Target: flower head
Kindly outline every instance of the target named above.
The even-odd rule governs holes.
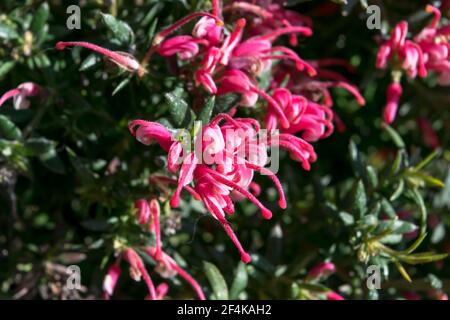
[[[8,100],[12,98],[14,99],[14,108],[19,110],[28,108],[30,103],[27,98],[36,96],[42,92],[40,86],[32,82],[27,82],[20,84],[17,88],[10,90],[3,94],[0,98],[0,107]]]

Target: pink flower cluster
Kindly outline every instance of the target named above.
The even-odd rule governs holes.
[[[355,96],[359,104],[364,105],[365,101],[356,87],[348,83],[339,73],[322,68],[329,66],[343,66],[352,71],[348,63],[335,59],[308,62],[302,59],[292,49],[273,44],[281,35],[290,35],[290,43],[296,45],[298,35],[312,36],[311,21],[289,10],[285,10],[277,3],[264,7],[255,1],[249,2],[236,1],[224,6],[223,13],[218,1],[212,1],[213,6],[212,13],[197,12],[189,15],[157,34],[142,64],[146,65],[151,55],[157,53],[164,57],[176,56],[191,75],[190,81],[207,94],[220,95],[235,93],[241,94],[240,106],[255,107],[260,97],[268,104],[264,121],[269,132],[269,139],[264,143],[258,143],[259,121],[251,118],[234,118],[229,114],[220,114],[208,124],[203,124],[200,134],[194,137],[194,141],[203,141],[200,154],[185,150],[181,141],[172,138],[169,130],[160,124],[143,120],[132,121],[129,126],[131,132],[141,143],[148,144],[154,140],[168,153],[168,171],[178,176],[177,180],[167,177],[166,182],[176,183],[177,187],[170,201],[171,207],[178,207],[182,189],[190,192],[196,200],[201,200],[206,208],[221,224],[241,254],[242,261],[249,262],[251,257],[244,249],[226,220],[226,215],[235,213],[234,202],[247,198],[260,209],[264,218],[271,219],[272,213],[257,198],[260,189],[253,181],[254,172],[260,172],[272,179],[280,194],[279,206],[285,209],[286,203],[282,187],[276,176],[265,168],[267,161],[267,148],[275,146],[287,150],[293,159],[300,162],[305,170],[310,170],[311,164],[318,158],[310,143],[329,136],[333,132],[335,115],[330,108],[333,104],[329,89],[334,86],[346,89]],[[250,14],[251,19],[239,18],[231,31],[227,34],[221,19],[222,14],[227,17],[237,13]],[[189,35],[168,36],[197,17],[201,17]],[[259,87],[258,80],[264,73],[269,73],[272,79],[269,92]],[[250,27],[247,34],[245,28],[249,19]],[[214,158],[214,162],[207,162],[204,158]],[[272,65],[275,60],[279,62],[276,66]],[[289,82],[283,85],[287,77]]]
[[[438,83],[443,86],[450,86],[450,44],[448,40],[450,36],[450,25],[438,27],[441,16],[440,10],[428,4],[426,11],[433,14],[433,18],[430,24],[424,28],[421,32],[411,39],[408,39],[408,23],[403,21],[396,25],[391,34],[390,39],[385,42],[380,48],[378,52],[376,64],[377,68],[384,69],[389,65],[392,71],[393,82],[389,87],[387,91],[387,103],[385,107],[383,116],[384,122],[388,124],[392,123],[395,119],[397,112],[399,101],[402,95],[401,76],[404,71],[409,78],[426,77],[430,71],[436,73]]]
[[[177,57],[181,68],[186,67],[188,78],[200,95],[223,95],[235,92],[241,96],[240,105],[244,107],[255,107],[261,101],[267,108],[262,119],[269,134],[261,143],[260,121],[252,118],[234,118],[235,108],[228,114],[219,114],[203,127],[188,143],[194,149],[186,148],[186,142],[173,136],[170,130],[159,123],[142,120],[130,121],[129,129],[139,142],[147,145],[155,140],[168,155],[168,172],[176,177],[160,176],[152,181],[175,184],[176,188],[170,200],[170,205],[175,208],[179,206],[182,189],[186,190],[197,200],[201,201],[206,209],[222,226],[240,253],[242,262],[249,263],[251,256],[246,252],[227,221],[227,215],[235,214],[235,202],[248,199],[261,210],[263,218],[270,219],[273,213],[258,199],[260,188],[253,180],[255,173],[266,175],[272,180],[279,194],[278,207],[286,209],[286,201],[282,185],[274,173],[265,167],[269,161],[269,148],[281,148],[286,150],[294,161],[299,161],[305,170],[310,170],[311,164],[318,159],[311,143],[327,137],[334,131],[334,122],[339,130],[344,130],[345,126],[331,109],[333,102],[330,88],[339,87],[350,92],[361,106],[366,103],[356,87],[348,82],[343,76],[327,67],[343,67],[352,72],[352,67],[345,61],[334,59],[306,61],[290,48],[274,43],[283,35],[288,35],[290,44],[296,46],[299,36],[312,37],[312,23],[310,19],[292,11],[284,9],[279,1],[233,1],[222,8],[218,0],[212,0],[212,13],[197,12],[184,17],[156,35],[150,48],[140,63],[129,54],[112,51],[87,42],[58,42],[55,49],[62,50],[70,46],[79,46],[98,52],[121,67],[142,77],[154,52],[163,57]],[[156,237],[155,247],[147,247],[144,251],[157,262],[159,274],[171,276],[178,274],[191,284],[200,299],[204,299],[204,295],[198,283],[176,264],[172,258],[162,251],[159,221],[159,207],[156,201],[139,200],[135,203],[139,214],[139,224],[148,225]],[[140,256],[134,249],[125,246],[118,259],[110,268],[104,283],[105,298],[111,296],[120,274],[119,262],[121,258],[128,262],[133,279],[143,278],[149,290],[149,299],[162,299],[169,288],[165,283],[155,288]],[[191,33],[168,37],[172,33],[199,17]],[[234,21],[232,29],[228,31],[224,27],[223,16]],[[269,76],[268,88],[262,88],[258,82],[264,76]],[[330,293],[329,299],[339,298],[338,294]],[[329,273],[334,265],[327,265]]]
[[[200,300],[204,300],[205,296],[199,284],[166,253],[162,249],[161,244],[160,221],[160,209],[158,201],[154,198],[149,202],[143,198],[135,202],[135,207],[137,211],[138,220],[141,225],[146,226],[155,234],[155,246],[147,246],[143,251],[153,259],[157,264],[156,271],[163,277],[167,278],[175,276],[177,274],[186,280],[192,287]],[[162,300],[168,292],[169,288],[167,284],[163,283],[155,287],[154,283],[145,267],[143,260],[135,250],[129,247],[123,249],[115,263],[110,266],[103,282],[104,299],[109,299],[113,294],[121,273],[120,264],[120,259],[123,258],[129,265],[131,278],[137,281],[143,278],[147,286],[149,293],[147,299],[154,300]]]
[[[252,181],[255,171],[268,176],[274,183],[280,194],[279,206],[285,209],[286,203],[282,187],[276,176],[269,170],[264,167],[268,161],[267,148],[272,146],[286,149],[294,160],[300,161],[305,169],[310,169],[310,163],[316,160],[316,155],[311,145],[302,139],[285,133],[270,136],[262,142],[257,138],[260,127],[256,120],[249,118],[234,118],[226,114],[219,114],[208,124],[204,126],[199,134],[195,137],[194,146],[201,142],[201,149],[195,148],[192,152],[188,152],[181,142],[173,138],[169,130],[160,124],[143,120],[134,120],[129,124],[130,131],[142,144],[150,144],[154,139],[168,154],[168,171],[178,175],[177,187],[170,201],[172,207],[179,207],[181,190],[185,189],[193,195],[195,199],[201,200],[207,209],[221,224],[240,252],[242,261],[250,262],[250,255],[245,251],[226,220],[225,215],[235,213],[234,202],[246,198],[253,202],[260,210],[265,219],[270,219],[273,213],[257,199],[259,187]]]

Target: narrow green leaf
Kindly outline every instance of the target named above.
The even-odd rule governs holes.
[[[248,281],[248,276],[245,263],[241,262],[240,261],[236,269],[233,282],[230,291],[230,299],[236,299],[238,298],[240,293],[246,288]]]
[[[398,199],[402,194],[404,190],[405,184],[405,183],[403,179],[399,180],[399,181],[395,190],[392,194],[389,199],[390,201],[394,201]]]
[[[127,79],[122,80],[117,86],[112,93],[112,96],[116,95],[119,92],[128,85],[131,79],[129,78],[125,78]]]
[[[0,137],[4,138],[8,140],[16,140],[20,139],[22,134],[20,129],[10,120],[6,117],[2,115],[0,115]]]
[[[354,224],[355,220],[353,216],[349,213],[342,211],[338,213],[339,215],[339,217],[344,224],[345,226],[349,226]]]
[[[205,273],[207,278],[211,285],[214,294],[214,298],[220,300],[228,300],[229,295],[228,294],[228,288],[224,278],[218,269],[214,264],[204,261],[203,264]]]
[[[45,28],[45,26],[49,17],[50,13],[49,5],[45,2],[44,2],[38,9],[35,14],[32,22],[30,30],[34,35],[35,36],[38,43],[42,42],[47,34],[47,28]]]
[[[430,163],[434,158],[440,154],[440,151],[438,150],[436,150],[427,156],[427,157],[414,167],[415,170],[418,171],[422,169]]]
[[[391,127],[387,125],[385,125],[384,129],[385,129],[387,133],[396,146],[396,147],[400,149],[404,149],[405,148],[405,144],[403,140],[399,134]]]
[[[13,61],[8,61],[6,62],[0,62],[0,79],[1,79],[5,76],[12,70],[15,65],[15,62]]]
[[[178,88],[173,91],[169,93],[164,94],[166,100],[169,106],[169,111],[176,126],[181,126],[185,123],[190,121],[191,111],[189,107],[187,102],[181,97],[183,90],[184,89]]]
[[[55,144],[54,142],[42,137],[38,138],[31,138],[27,140],[24,144],[26,154],[29,156],[40,156],[47,153],[51,152],[51,150],[54,150]]]
[[[202,123],[202,125],[205,125],[209,123],[213,113],[213,111],[215,104],[215,96],[212,96],[207,98],[205,105],[200,112],[198,118]]]
[[[100,61],[100,58],[97,56],[99,55],[91,54],[89,56],[84,59],[80,66],[79,71],[84,71],[92,67]]]
[[[358,181],[355,192],[354,197],[354,203],[356,211],[360,218],[363,217],[367,210],[367,198],[363,182],[362,181]]]
[[[1,22],[0,25],[0,39],[11,40],[11,39],[15,39],[19,37],[19,35],[14,27],[11,27],[13,26]]]
[[[104,23],[112,33],[114,38],[118,40],[122,44],[130,44],[134,42],[134,34],[132,30],[128,24],[120,20],[109,14],[101,13],[102,17]]]
[[[400,263],[396,260],[394,260],[394,262],[396,266],[400,273],[406,281],[411,282],[413,282],[412,281],[409,275],[401,263]]]

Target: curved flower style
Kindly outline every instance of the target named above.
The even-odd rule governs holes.
[[[174,140],[168,143],[169,131],[157,123],[140,120],[132,121],[129,126],[131,133],[146,144],[152,140],[157,140],[164,150],[168,151],[168,168],[171,173],[178,173],[177,187],[170,201],[171,207],[178,207],[180,199],[180,194],[183,188],[187,189],[196,199],[200,199],[208,210],[221,224],[241,254],[241,259],[246,263],[250,261],[250,255],[246,253],[225,218],[225,214],[231,214],[235,211],[233,202],[247,198],[257,206],[266,220],[271,218],[272,212],[263,205],[250,190],[259,190],[252,182],[254,173],[258,172],[267,175],[274,183],[280,193],[279,206],[285,209],[286,203],[283,190],[279,181],[273,173],[264,167],[267,161],[267,147],[271,146],[284,148],[288,151],[293,159],[301,162],[304,169],[309,170],[311,162],[315,161],[317,157],[312,146],[302,139],[286,133],[279,134],[275,133],[264,142],[258,141],[259,124],[256,120],[248,118],[232,118],[226,114],[219,114],[209,124],[203,127],[200,133],[195,139],[194,146],[201,146],[194,151],[184,152],[181,142]],[[194,183],[193,187],[187,188],[190,183]]]
[[[134,57],[127,53],[119,52],[114,52],[91,43],[87,42],[58,42],[55,47],[58,50],[63,50],[67,47],[74,46],[82,47],[86,48],[103,55],[118,65],[132,72],[138,72],[141,68],[140,64]]]
[[[19,110],[28,108],[30,103],[27,98],[36,96],[40,94],[42,90],[41,90],[40,86],[32,82],[27,82],[20,84],[17,88],[10,90],[3,94],[0,98],[0,108],[8,99],[14,98],[14,108]]]

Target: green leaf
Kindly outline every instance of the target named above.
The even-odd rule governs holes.
[[[117,86],[112,93],[112,96],[116,95],[119,92],[128,85],[131,79],[129,78],[125,78],[127,79],[122,80]]]
[[[16,29],[9,25],[0,22],[0,39],[11,40],[11,39],[15,39],[19,37],[19,35],[16,30]]]
[[[236,269],[233,282],[230,291],[230,299],[236,299],[238,298],[240,293],[246,288],[248,281],[248,276],[245,263],[241,262],[240,261]]]
[[[417,171],[418,171],[422,169],[430,163],[434,158],[440,154],[440,152],[439,150],[435,150],[435,151],[428,155],[428,156],[413,168]]]
[[[402,261],[412,265],[428,263],[441,260],[447,258],[448,254],[436,254],[432,252],[425,252],[423,253],[415,254],[411,254],[406,256],[402,256],[398,258],[402,260]]]
[[[213,111],[215,104],[215,96],[212,96],[207,98],[205,105],[200,112],[198,118],[198,120],[202,122],[202,125],[205,125],[209,123],[211,119],[213,112]]]
[[[394,175],[404,168],[407,155],[406,154],[405,150],[399,150],[398,149],[397,154],[391,169],[391,174]]]
[[[188,107],[188,103],[181,97],[183,92],[183,88],[178,88],[173,91],[169,93],[164,94],[166,100],[169,106],[169,110],[175,125],[180,126],[185,125],[192,120],[192,116],[190,108]]]
[[[419,207],[420,212],[421,216],[421,221],[420,234],[422,234],[426,233],[427,224],[427,220],[428,214],[426,206],[422,196],[418,190],[416,189],[412,189],[411,192],[413,199]]]
[[[358,181],[355,192],[354,197],[354,203],[356,211],[360,218],[363,217],[367,210],[367,198],[363,182],[362,181]]]
[[[97,55],[93,54],[89,54],[83,61],[80,66],[79,71],[84,71],[92,67],[100,61],[100,59]]]
[[[353,216],[349,213],[342,211],[338,213],[341,220],[344,224],[345,226],[349,226],[354,224],[355,220]]]
[[[391,218],[395,218],[397,217],[396,212],[392,205],[391,204],[387,199],[383,198],[382,197],[381,204],[381,208],[383,212]]]
[[[214,298],[220,300],[227,300],[229,296],[228,293],[228,288],[224,278],[218,269],[214,264],[204,261],[203,264],[205,273],[207,278],[211,285],[214,294]]]
[[[0,79],[1,79],[5,76],[12,70],[15,65],[15,61],[9,61],[5,62],[0,62]]]
[[[365,166],[362,160],[361,155],[357,147],[355,142],[352,140],[350,140],[349,147],[349,151],[350,155],[351,163],[353,170],[358,177],[363,178],[366,174],[365,170]]]
[[[435,244],[440,242],[445,238],[446,232],[444,223],[439,223],[434,229],[432,232],[430,242],[431,240],[431,243]]]
[[[119,41],[120,44],[130,44],[134,42],[134,34],[132,30],[128,24],[115,18],[113,15],[101,13],[102,17],[104,23],[112,33],[114,38]]]
[[[26,141],[24,145],[25,149],[26,155],[31,156],[40,156],[50,152],[52,150],[54,150],[55,144],[56,143],[45,138],[41,137],[42,138],[31,138]]]
[[[444,188],[445,184],[441,181],[438,179],[421,172],[418,172],[409,170],[405,172],[405,175],[410,183],[415,186],[422,186],[427,185],[433,187],[439,187]]]
[[[405,144],[403,140],[399,134],[393,128],[388,125],[385,125],[384,128],[392,141],[393,141],[397,148],[402,149],[406,148],[405,147]]]
[[[418,227],[414,224],[410,222],[398,220],[384,220],[379,223],[378,228],[379,228],[379,232],[382,232],[386,230],[391,230],[392,235],[393,234],[402,234],[411,232],[417,230]]]
[[[369,181],[371,188],[375,189],[376,188],[378,187],[378,177],[375,169],[371,166],[370,165],[366,167],[367,176],[367,180]]]
[[[38,43],[39,43],[44,40],[46,35],[47,35],[47,28],[45,28],[45,26],[49,17],[50,12],[48,4],[45,1],[38,9],[35,14],[34,17],[30,30],[34,34],[36,38]]]
[[[8,140],[16,140],[20,139],[22,134],[20,129],[10,120],[6,117],[2,115],[0,115],[0,137],[4,138]]]
[[[231,93],[229,94],[222,95],[217,97],[215,106],[214,110],[214,114],[223,113],[225,113],[229,111],[240,102],[240,94]]]
[[[39,159],[44,166],[51,171],[60,174],[64,174],[66,173],[64,164],[63,163],[61,159],[57,153],[55,149],[51,149],[49,152],[39,155]]]
[[[394,262],[398,270],[405,280],[409,282],[413,282],[412,281],[409,275],[401,263],[400,263],[396,260],[394,260]]]
[[[404,190],[405,185],[405,181],[403,179],[399,180],[399,181],[395,190],[392,194],[389,199],[390,201],[394,201],[398,199],[402,194]]]

